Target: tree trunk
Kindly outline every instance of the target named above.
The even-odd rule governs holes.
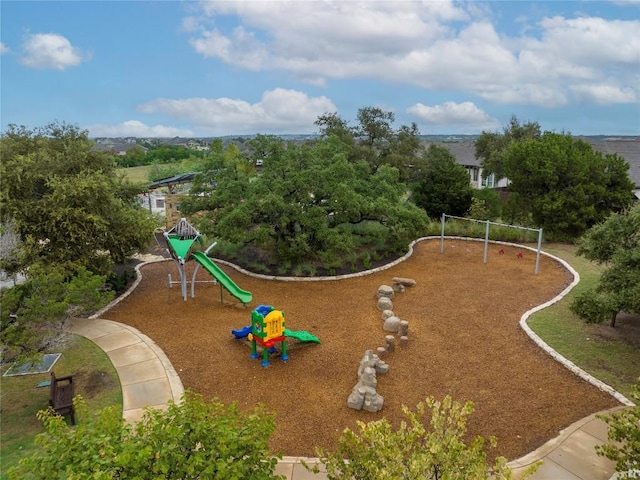
[[[612,328],[615,327],[616,320],[618,312],[614,312],[612,315],[610,325]]]

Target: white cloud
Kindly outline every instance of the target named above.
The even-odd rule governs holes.
[[[606,105],[620,103],[633,103],[637,101],[638,97],[635,91],[629,87],[622,87],[612,84],[587,84],[583,85],[575,85],[570,88],[579,98],[600,105]]]
[[[251,71],[284,70],[291,72],[302,80],[321,86],[332,79],[369,78],[441,91],[464,91],[494,102],[560,107],[579,98],[574,96],[584,84],[595,88],[614,79],[612,87],[622,89],[631,84],[632,94],[619,95],[617,101],[640,96],[636,80],[640,56],[640,20],[612,20],[587,16],[572,18],[561,17],[543,18],[519,35],[511,37],[498,33],[492,19],[491,3],[479,8],[477,4],[448,1],[352,2],[326,0],[322,2],[269,2],[265,1],[235,2],[201,2],[199,12],[192,12],[187,23],[192,34],[190,43],[199,54]]]
[[[52,33],[30,34],[23,44],[24,56],[20,59],[24,65],[31,68],[46,69],[63,70],[67,68],[77,66],[81,63],[90,59],[92,55],[84,53],[76,47],[74,47],[68,39],[61,35]]]
[[[547,59],[594,68],[621,65],[637,66],[640,58],[640,21],[607,20],[600,18],[589,17],[569,19],[559,16],[546,18],[539,23],[544,32],[541,41],[534,40],[529,42],[533,51]]]
[[[160,125],[150,126],[136,120],[129,120],[120,124],[110,125],[104,125],[98,124],[87,126],[86,129],[89,130],[91,137],[153,137],[159,138],[180,136],[181,137],[194,137],[195,134],[192,130]]]
[[[11,51],[9,47],[8,47],[2,42],[0,42],[0,55],[3,55],[8,53]]]
[[[328,112],[338,111],[333,102],[326,97],[311,97],[300,91],[277,88],[263,93],[261,101],[253,104],[243,100],[226,98],[197,98],[175,99],[159,98],[138,106],[139,111],[145,113],[161,112],[177,119],[186,120],[207,134],[216,135],[251,133],[302,133],[309,132],[318,116]]]
[[[407,108],[407,112],[419,119],[419,123],[430,126],[442,126],[461,133],[476,133],[485,130],[492,130],[500,126],[500,122],[479,108],[474,103],[466,101],[461,103],[447,102],[439,105],[429,106],[419,103]]]

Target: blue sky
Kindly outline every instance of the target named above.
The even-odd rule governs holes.
[[[314,121],[324,113],[335,112],[354,125],[359,107],[375,106],[395,113],[395,127],[415,122],[423,134],[479,133],[484,130],[500,131],[513,114],[522,120],[538,121],[544,130],[566,131],[576,135],[640,135],[640,1],[588,1],[508,2],[303,0],[283,1],[0,1],[0,121],[3,132],[12,123],[33,128],[57,120],[87,128],[91,136],[214,136],[263,133],[317,133]]]

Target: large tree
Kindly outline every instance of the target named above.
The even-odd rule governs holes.
[[[505,126],[502,133],[483,131],[475,143],[475,157],[481,160],[484,178],[493,173],[497,180],[506,177],[503,164],[504,157],[513,143],[525,140],[538,139],[541,137],[541,130],[540,125],[536,122],[527,122],[521,124],[515,115],[510,118],[509,125]]]
[[[572,306],[573,310],[588,321],[599,323],[610,317],[611,326],[615,326],[616,317],[620,311],[640,314],[640,204],[621,214],[614,213],[603,222],[593,227],[580,239],[578,253],[591,260],[606,266],[596,287],[585,292],[576,298]]]
[[[509,188],[529,209],[534,224],[561,238],[576,238],[593,225],[603,220],[613,211],[618,211],[630,205],[633,199],[632,192],[633,184],[628,175],[629,164],[622,158],[613,153],[605,155],[596,151],[586,142],[574,139],[571,135],[545,132],[540,139],[523,140],[512,143],[502,160],[504,174],[511,181]]]
[[[202,231],[233,242],[241,242],[274,253],[277,259],[295,263],[318,260],[324,263],[353,256],[358,245],[379,243],[388,249],[398,250],[406,247],[410,241],[423,232],[425,218],[419,209],[403,200],[404,184],[400,182],[397,169],[383,165],[372,175],[368,164],[363,161],[353,163],[347,160],[351,148],[337,137],[331,136],[308,145],[298,145],[273,137],[260,136],[251,141],[251,149],[265,160],[261,175],[255,176],[245,170],[245,163],[240,156],[228,157],[223,150],[213,154],[208,174],[201,176],[192,193],[198,194],[180,206],[185,213],[203,212],[203,220],[199,223]],[[357,227],[365,224],[371,228],[358,230]]]
[[[421,168],[420,178],[413,188],[413,198],[415,203],[426,211],[429,217],[438,219],[443,213],[451,215],[462,216],[467,214],[472,205],[473,191],[471,187],[467,170],[457,162],[455,158],[447,148],[432,144],[425,153]]]
[[[359,109],[357,116],[358,124],[354,127],[349,126],[348,122],[335,113],[326,114],[319,117],[315,124],[320,127],[320,132],[324,137],[335,136],[348,146],[348,158],[350,162],[366,161],[370,168],[373,174],[383,165],[392,166],[399,170],[403,181],[409,180],[413,167],[419,162],[423,149],[419,136],[419,130],[414,122],[410,126],[402,125],[396,130],[393,126],[395,119],[393,112],[383,110],[377,107],[365,107]]]
[[[9,266],[15,269],[25,269],[35,264],[48,269],[60,268],[69,274],[82,267],[98,274],[106,274],[114,262],[121,262],[134,253],[148,247],[155,224],[146,211],[137,207],[137,195],[142,189],[126,182],[117,175],[114,162],[107,154],[93,151],[87,132],[69,124],[54,123],[31,130],[13,125],[0,137],[0,176],[2,180],[0,188],[0,221],[11,224],[21,240],[16,257],[21,260]]]

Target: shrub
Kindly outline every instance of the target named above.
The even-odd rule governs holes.
[[[278,459],[269,454],[268,439],[275,429],[274,416],[261,406],[249,413],[241,413],[235,405],[226,406],[216,400],[206,403],[200,395],[186,391],[181,403],[170,402],[167,410],[148,409],[140,422],[133,426],[124,423],[119,410],[109,406],[94,417],[89,415],[84,401],[79,396],[74,399],[80,421],[77,426],[70,426],[51,410],[40,411],[37,416],[44,422],[45,432],[37,436],[36,442],[40,447],[39,451],[21,460],[17,466],[9,470],[9,480],[64,478],[77,480],[92,479],[136,478],[140,480],[165,478],[170,479],[214,479],[249,478],[258,480],[280,478],[273,474]]]
[[[570,307],[571,311],[577,315],[588,323],[603,323],[607,318],[611,318],[616,312],[610,303],[609,298],[605,295],[592,288],[576,295]]]
[[[640,478],[640,378],[639,383],[634,386],[632,397],[636,404],[635,406],[609,415],[597,416],[609,425],[608,437],[609,443],[595,447],[597,454],[616,462],[616,472],[619,472],[617,480],[628,480]]]
[[[426,479],[443,480],[502,479],[511,478],[511,470],[507,467],[505,458],[499,456],[493,465],[489,464],[483,449],[485,441],[482,437],[477,437],[468,444],[464,442],[467,420],[473,411],[473,404],[469,401],[462,405],[448,396],[440,402],[431,397],[418,404],[415,413],[403,406],[403,411],[408,421],[402,423],[395,431],[386,418],[368,423],[358,422],[358,433],[346,428],[341,437],[336,452],[327,453],[318,449],[318,455],[326,467],[329,480],[359,480]],[[422,420],[428,407],[431,413],[428,428]],[[538,467],[537,463],[520,478],[526,478]],[[488,443],[493,447],[497,442],[492,436]],[[317,472],[319,467],[304,466],[310,470]]]
[[[484,220],[495,220],[501,216],[502,208],[500,197],[496,190],[491,188],[484,188],[482,189],[475,189],[473,192],[473,200],[469,216],[473,218]]]

